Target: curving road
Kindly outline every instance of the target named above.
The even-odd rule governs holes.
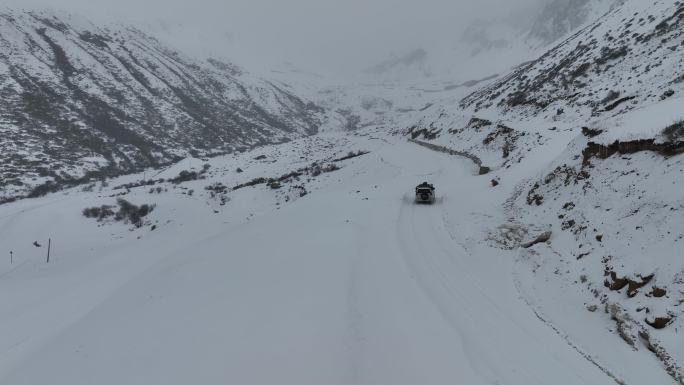
[[[499,384],[513,385],[614,384],[612,380],[544,325],[518,296],[512,279],[513,254],[490,247],[483,241],[486,229],[500,222],[499,207],[505,196],[489,188],[485,179],[474,176],[471,162],[408,144],[390,145],[354,162],[334,175],[344,183],[330,183],[273,214],[210,238],[196,240],[171,253],[103,299],[98,306],[66,327],[0,380],[2,384],[124,384],[386,385]],[[414,205],[406,191],[426,179],[436,184],[441,199],[434,206]]]

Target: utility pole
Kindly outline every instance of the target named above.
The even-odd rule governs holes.
[[[46,263],[49,263],[50,259],[51,243],[51,238],[49,238],[48,248],[47,255],[47,259]]]
[[[11,257],[10,259],[12,265],[13,263],[13,251],[10,251],[10,255]]]

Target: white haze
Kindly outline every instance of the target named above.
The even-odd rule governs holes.
[[[355,73],[386,58],[391,54],[401,54],[417,48],[425,48],[432,53],[454,49],[465,27],[478,20],[522,20],[541,0],[423,0],[417,1],[395,0],[197,0],[190,2],[178,0],[1,0],[10,7],[45,7],[63,9],[90,17],[99,22],[120,21],[144,26],[188,53],[198,55],[217,55],[251,68],[267,68],[285,62],[292,62],[299,67],[339,74]]]

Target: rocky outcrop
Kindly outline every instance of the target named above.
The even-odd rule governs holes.
[[[546,231],[538,236],[534,239],[530,241],[521,244],[521,247],[525,248],[529,248],[537,244],[542,243],[549,241],[552,235],[552,231]]]
[[[684,153],[684,142],[678,143],[657,143],[655,139],[642,139],[644,140],[626,141],[616,141],[609,145],[604,145],[592,142],[588,143],[586,148],[582,151],[583,161],[583,166],[589,165],[592,158],[606,159],[615,154],[630,154],[645,151],[652,151],[664,156],[672,156]]]

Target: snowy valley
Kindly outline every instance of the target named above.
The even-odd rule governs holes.
[[[347,85],[288,67],[259,77],[226,62],[195,60],[177,53],[141,31],[124,27],[99,28],[80,18],[14,11],[0,13],[0,266],[0,384],[370,384],[684,384],[684,258],[684,9],[684,2],[674,0],[553,1],[517,40],[467,58],[509,57],[459,74],[423,76],[433,59],[429,51],[415,51],[371,66],[360,82]],[[424,180],[436,185],[435,205],[415,205],[413,187]]]

